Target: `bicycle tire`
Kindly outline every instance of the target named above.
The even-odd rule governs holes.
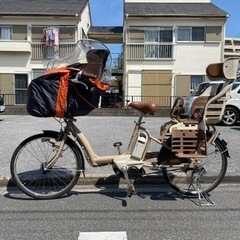
[[[68,138],[67,139],[60,157],[51,169],[46,170],[42,167],[57,153],[57,149],[59,145],[59,133],[50,131],[35,135],[34,135],[21,142],[14,152],[11,159],[10,170],[13,180],[20,190],[29,196],[35,199],[50,199],[59,198],[70,191],[78,181],[80,174],[80,170],[83,166],[83,161],[82,157],[79,153],[78,147],[72,139]]]
[[[192,168],[163,168],[162,171],[164,177],[167,183],[176,191],[184,195],[189,196],[196,196],[200,193],[208,193],[215,189],[219,185],[223,179],[226,173],[227,167],[227,162],[228,164],[227,158],[228,156],[225,150],[226,150],[219,138],[215,138],[217,139],[213,143],[209,145],[207,150],[208,154],[206,158],[201,159],[200,162],[201,163],[200,168],[196,169]],[[169,151],[165,147],[160,150]],[[198,185],[195,183],[198,177]],[[201,176],[198,174],[202,174]]]

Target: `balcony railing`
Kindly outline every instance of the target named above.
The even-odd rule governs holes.
[[[27,91],[23,92],[19,92],[18,94],[1,94],[2,98],[3,97],[5,107],[6,106],[21,106],[26,105],[27,101]]]
[[[127,44],[126,47],[126,58],[129,60],[147,60],[166,59],[173,59],[173,54],[174,46],[172,43],[156,44],[148,44],[144,43],[146,44]]]
[[[75,44],[73,43],[62,43],[58,45],[60,46],[46,46],[42,43],[32,43],[32,59],[35,60],[51,59],[55,57],[57,57],[61,58],[73,51],[75,47]]]

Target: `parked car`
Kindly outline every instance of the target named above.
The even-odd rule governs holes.
[[[5,110],[4,100],[3,97],[0,96],[0,113],[4,112]]]
[[[240,119],[240,82],[234,82],[230,93],[230,97],[226,103],[226,107],[223,116],[221,123],[222,124],[226,126],[231,126],[236,125],[236,124]],[[213,86],[215,87],[216,91],[220,91],[222,87],[225,82],[223,81],[214,81],[210,82],[204,82],[198,85],[198,86],[192,94],[188,97],[186,99],[185,113],[183,114],[185,117],[190,115],[190,111],[193,100],[199,96],[204,93],[204,92],[208,87]]]
[[[230,93],[230,97],[226,104],[226,106],[222,120],[222,124],[226,125],[227,126],[232,126],[236,124],[240,119],[240,82],[234,82],[233,85],[232,89]]]

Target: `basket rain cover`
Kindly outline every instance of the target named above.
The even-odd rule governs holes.
[[[56,113],[56,104],[60,83],[60,79],[58,75],[52,75],[50,76],[41,76],[32,80],[28,88],[27,110],[30,115],[38,117],[54,117]]]
[[[101,91],[95,87],[93,86],[88,86],[80,82],[78,83],[69,83],[68,95],[66,116],[68,117],[81,116],[86,115],[93,110],[98,107]]]

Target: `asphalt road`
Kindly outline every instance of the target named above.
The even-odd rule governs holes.
[[[106,116],[104,117],[88,116],[78,117],[76,124],[87,137],[95,152],[100,156],[112,154],[117,154],[117,149],[113,147],[113,143],[119,141],[123,142],[122,150],[126,149],[130,138],[136,117],[112,117]],[[18,144],[26,138],[34,134],[40,133],[43,130],[60,130],[60,124],[52,118],[38,118],[27,115],[0,115],[0,161],[1,165],[0,170],[0,177],[10,178],[10,160],[13,153]],[[221,137],[225,139],[228,143],[228,146],[231,158],[229,160],[227,175],[240,177],[240,135],[239,137],[240,126],[229,127],[217,126],[218,131],[221,133]],[[163,117],[162,118],[156,117],[147,117],[143,119],[146,123],[142,125],[150,131],[153,136],[157,137],[159,134],[160,126],[167,121],[169,121],[169,118]],[[109,174],[113,174],[111,166],[93,168],[86,163],[86,174],[102,175]],[[154,143],[150,146],[152,150],[159,150],[160,146]]]
[[[214,202],[216,206],[198,206],[198,199],[191,199],[185,198],[163,185],[154,188],[138,187],[138,195],[133,195],[131,199],[126,197],[125,186],[119,186],[115,188],[112,186],[97,188],[90,186],[76,186],[68,197],[47,201],[33,200],[15,189],[7,189],[0,188],[0,212],[1,216],[0,227],[0,240],[30,240],[34,239],[41,240],[51,240],[55,239],[60,240],[97,240],[154,240],[158,239],[165,240],[197,240],[201,239],[214,240],[221,240],[226,239],[239,240],[240,232],[240,203],[239,199],[240,195],[240,185],[226,185],[222,184],[212,192],[210,197]],[[100,238],[100,232],[108,233],[110,237]],[[128,236],[120,238],[119,233]],[[85,238],[81,237],[85,234]]]

